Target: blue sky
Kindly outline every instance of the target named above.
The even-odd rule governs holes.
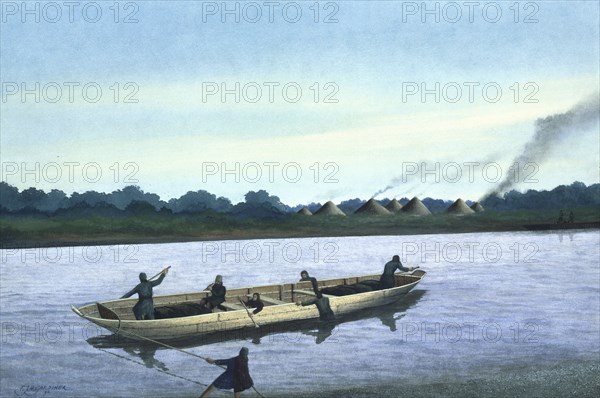
[[[408,15],[408,9],[423,2],[368,1],[319,2],[319,23],[314,23],[313,2],[296,2],[303,13],[297,23],[285,21],[280,10],[287,3],[281,1],[270,24],[263,1],[256,3],[264,14],[258,22],[221,20],[221,14],[203,16],[203,10],[223,2],[135,1],[137,24],[121,21],[135,7],[119,1],[119,23],[115,23],[112,2],[99,2],[103,15],[97,23],[86,22],[78,8],[71,24],[65,7],[57,23],[45,21],[40,2],[41,21],[37,24],[29,14],[22,23],[22,10],[2,1],[1,50],[0,62],[3,97],[1,104],[1,161],[21,168],[57,162],[97,163],[105,176],[92,183],[82,178],[52,180],[42,173],[39,183],[26,175],[3,172],[3,180],[22,188],[34,185],[44,189],[62,189],[66,191],[113,190],[126,185],[123,176],[107,178],[116,164],[135,163],[137,185],[166,199],[200,188],[239,201],[248,190],[266,189],[288,203],[368,197],[402,174],[402,165],[425,162],[427,166],[497,161],[504,171],[532,135],[536,118],[567,110],[586,97],[597,94],[599,80],[598,1],[518,2],[519,14],[516,24],[514,2],[481,2],[470,23],[464,3],[428,2],[428,7],[440,7],[440,23],[431,14],[423,24],[420,13]],[[536,172],[538,182],[516,184],[517,189],[546,189],[578,179],[588,184],[598,181],[598,125],[566,137]],[[443,173],[437,182],[418,174],[386,193],[390,195],[477,199],[494,184],[480,177],[452,182]],[[216,94],[203,101],[203,86],[211,82],[231,88],[255,81],[264,91],[259,102],[234,102],[232,94],[224,104]],[[403,86],[413,83],[433,88],[436,82],[443,86],[453,81],[463,88],[463,98],[456,103],[415,95],[402,100]],[[63,87],[63,97],[56,103],[6,94],[7,85],[33,87],[37,81],[42,87],[52,81]],[[73,102],[68,102],[64,82],[95,83],[103,90],[98,103],[87,103],[76,88]],[[298,182],[277,172],[270,180],[265,162],[279,162],[276,171],[291,163],[303,173]],[[240,183],[228,175],[202,175],[209,163],[231,169],[240,162]],[[286,103],[279,88],[292,81],[302,88],[302,96],[297,103]],[[503,89],[499,101],[491,104],[482,97],[480,87],[490,82]],[[495,24],[486,20],[481,9],[488,3],[498,5],[503,14]],[[458,3],[463,16],[454,24],[445,19],[443,12]],[[136,103],[122,103],[127,81],[137,86]],[[264,177],[255,182],[241,170],[259,163]],[[335,87],[337,103],[323,103],[326,82]],[[264,82],[277,82],[273,104],[267,101]],[[465,82],[478,83],[473,102],[466,100]],[[536,104],[522,101],[534,89],[525,83],[534,83]],[[325,16],[335,10],[336,23],[322,23]],[[113,83],[120,83],[118,104],[113,99]],[[523,19],[533,11],[538,23],[524,23]],[[319,103],[314,102],[314,82],[319,82]],[[333,171],[336,182],[323,182],[326,173]],[[515,87],[519,87],[519,102],[514,100]]]

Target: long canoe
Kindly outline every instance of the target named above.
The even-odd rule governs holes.
[[[303,300],[314,297],[310,281],[284,284],[231,289],[227,291],[226,300],[215,312],[207,314],[165,319],[147,320],[135,320],[133,309],[137,299],[123,299],[90,304],[79,307],[71,306],[72,310],[81,317],[123,337],[138,340],[150,339],[164,341],[193,338],[201,335],[255,327],[254,321],[261,326],[318,318],[319,313],[315,305],[299,306],[294,303],[298,300]],[[329,298],[331,308],[336,315],[346,314],[361,310],[390,304],[397,301],[416,286],[425,275],[425,271],[417,269],[409,273],[395,274],[395,287],[341,296],[323,295]],[[198,292],[158,296],[154,297],[154,308],[189,303],[196,303],[208,296],[209,292]],[[380,275],[367,275],[318,281],[319,289],[351,285],[369,280],[378,280]],[[254,293],[259,293],[265,306],[261,312],[253,316],[254,322],[249,316],[245,308],[239,303],[240,298],[245,300]]]

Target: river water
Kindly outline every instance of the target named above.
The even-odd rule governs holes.
[[[286,392],[383,384],[399,380],[411,384],[457,381],[480,378],[515,369],[542,368],[563,362],[598,360],[600,356],[600,236],[598,231],[520,232],[406,236],[389,236],[202,242],[166,244],[2,250],[0,304],[2,327],[0,396],[123,397],[143,396],[196,397],[204,388],[188,380],[209,384],[222,371],[196,358],[173,350],[133,344],[125,346],[71,312],[70,305],[118,298],[136,284],[138,272],[145,271],[151,276],[170,264],[172,270],[154,294],[166,294],[203,289],[219,273],[229,288],[296,281],[302,268],[319,278],[378,273],[393,254],[400,254],[404,263],[428,271],[424,280],[397,304],[343,318],[333,325],[310,324],[301,329],[262,331],[188,343],[184,349],[199,355],[222,359],[234,356],[242,345],[250,348],[250,369],[257,389],[268,397],[285,396]],[[228,396],[232,393],[215,392],[213,396]]]

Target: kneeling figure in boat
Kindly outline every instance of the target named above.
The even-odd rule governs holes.
[[[210,309],[213,309],[225,301],[226,292],[226,288],[223,284],[223,279],[221,275],[217,275],[214,283],[208,286],[205,290],[210,290],[211,295],[205,298],[200,301],[200,305],[203,306],[208,305]]]
[[[249,308],[254,308],[254,310],[251,314],[255,315],[262,311],[263,307],[264,309],[264,304],[260,298],[260,294],[258,293],[254,293],[251,299],[245,302],[245,305]]]

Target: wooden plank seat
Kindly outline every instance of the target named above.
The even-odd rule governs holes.
[[[261,300],[265,303],[275,305],[290,304],[285,302],[274,298],[263,296],[261,296]],[[249,296],[251,296],[250,294]]]
[[[305,290],[301,289],[294,289],[293,292],[295,294],[301,294],[305,295],[316,296],[316,294],[312,291]]]
[[[312,291],[305,290],[301,289],[294,289],[293,293],[295,294],[299,294],[308,295],[316,297],[316,294]],[[333,297],[333,296],[326,294],[322,294],[323,297]]]
[[[218,307],[223,307],[225,310],[230,311],[240,310],[244,310],[244,307],[241,305],[236,304],[227,302],[220,303]]]

